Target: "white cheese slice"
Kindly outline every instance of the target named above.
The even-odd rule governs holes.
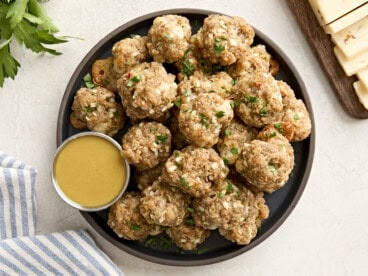
[[[367,16],[346,28],[336,33],[331,35],[333,41],[341,50],[347,58],[351,58],[358,55],[364,51],[368,50],[368,14]]]
[[[357,76],[361,82],[365,87],[368,91],[368,69],[366,70],[364,70],[357,73]]]
[[[337,58],[344,71],[347,76],[351,76],[363,70],[368,69],[368,51],[352,59],[347,59],[342,52],[338,47],[334,47],[334,51]]]
[[[361,81],[357,81],[353,84],[357,97],[358,95],[359,100],[364,107],[364,108],[368,110],[368,89],[363,85]]]
[[[364,17],[368,15],[368,3],[367,3],[362,6],[356,9],[333,22],[323,27],[326,33],[331,34],[336,33],[347,27],[360,20]]]
[[[366,2],[366,0],[308,0],[321,26],[323,26],[330,23],[335,20],[360,6]]]

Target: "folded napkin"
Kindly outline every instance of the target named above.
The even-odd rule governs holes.
[[[0,275],[115,275],[123,275],[119,268],[98,248],[90,236],[84,231],[69,231],[44,235],[33,236],[35,231],[36,217],[35,190],[35,183],[37,171],[30,166],[16,160],[12,157],[0,152]]]
[[[123,275],[119,269],[95,244],[91,237],[85,231],[66,231],[66,232],[28,237],[22,237],[0,241],[0,275],[14,275],[14,273],[22,275],[118,275]]]
[[[12,157],[0,152],[0,239],[13,238],[21,236],[26,236],[33,235],[35,231],[36,215],[35,192],[35,180],[37,172],[34,168],[19,161]]]

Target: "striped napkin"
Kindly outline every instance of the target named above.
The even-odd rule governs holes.
[[[0,275],[124,275],[121,271],[96,245],[90,236],[84,231],[69,231],[44,235],[40,235],[34,236],[36,220],[35,187],[35,183],[37,171],[30,166],[16,160],[12,157],[0,152]]]
[[[37,172],[34,168],[21,162],[16,160],[12,157],[0,152],[0,239],[13,238],[21,236],[26,236],[33,235],[35,231],[36,215],[35,192],[35,180]]]

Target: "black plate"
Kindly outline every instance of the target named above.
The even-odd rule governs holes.
[[[173,245],[168,246],[164,235],[159,245],[126,240],[118,238],[112,230],[107,226],[107,210],[98,212],[81,212],[83,216],[92,227],[105,238],[121,249],[140,258],[158,263],[170,265],[190,266],[210,264],[228,259],[243,253],[258,245],[273,233],[286,219],[297,203],[306,185],[312,165],[315,143],[315,132],[312,108],[305,86],[300,76],[291,62],[279,47],[263,34],[256,29],[255,44],[264,44],[273,57],[277,59],[280,65],[280,71],[276,78],[286,81],[294,90],[297,97],[303,99],[311,115],[313,132],[310,137],[304,141],[293,144],[295,152],[295,166],[293,173],[288,182],[283,188],[265,197],[270,210],[269,218],[264,221],[257,235],[248,246],[240,246],[225,239],[215,230],[196,252],[184,252],[179,250]],[[94,60],[111,55],[111,50],[114,43],[133,34],[145,35],[151,25],[154,18],[164,14],[179,14],[187,17],[191,22],[194,33],[201,26],[204,18],[208,15],[216,12],[192,9],[175,9],[152,13],[135,19],[119,27],[106,36],[96,45],[90,51],[80,63],[70,79],[60,106],[57,128],[57,146],[70,136],[79,132],[70,125],[69,118],[74,94],[82,85],[82,79],[89,71]],[[115,137],[120,142],[121,136],[125,129]],[[134,179],[132,178],[129,188],[134,188]]]

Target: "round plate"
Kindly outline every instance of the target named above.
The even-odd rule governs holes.
[[[272,234],[286,219],[297,203],[306,185],[312,165],[315,143],[315,132],[312,108],[305,86],[300,76],[291,62],[279,47],[263,34],[255,29],[256,35],[254,45],[261,43],[265,45],[268,51],[280,63],[280,71],[276,78],[286,81],[294,90],[297,97],[303,100],[309,110],[312,122],[312,135],[304,141],[293,144],[295,155],[295,167],[289,180],[283,188],[271,194],[266,194],[265,198],[270,210],[269,218],[263,222],[256,237],[247,246],[241,246],[224,239],[217,231],[213,231],[210,237],[196,251],[184,252],[171,243],[167,237],[163,234],[158,238],[146,240],[146,242],[132,241],[122,239],[117,237],[107,224],[107,218],[108,210],[96,212],[81,212],[83,216],[92,227],[106,239],[124,251],[143,259],[154,262],[169,265],[191,266],[215,263],[234,257],[247,251],[259,244]],[[201,26],[205,17],[216,12],[192,9],[175,9],[152,13],[135,19],[119,27],[110,33],[94,46],[77,67],[68,84],[60,107],[57,128],[57,146],[70,136],[81,131],[72,127],[69,122],[69,118],[74,94],[83,84],[82,78],[90,71],[92,63],[97,59],[106,57],[111,55],[111,50],[114,43],[133,34],[146,35],[155,17],[166,14],[176,14],[185,16],[190,20],[194,33]],[[126,127],[113,138],[120,142]],[[135,189],[136,185],[132,176],[128,189]]]

